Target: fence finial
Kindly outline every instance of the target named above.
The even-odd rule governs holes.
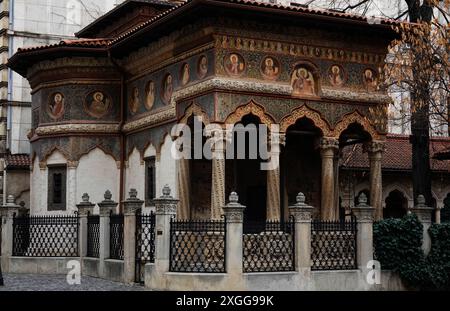
[[[238,203],[239,201],[239,197],[237,193],[236,192],[232,192],[229,197],[229,202],[232,203]]]
[[[358,200],[358,205],[362,205],[363,206],[367,205],[368,200],[366,194],[363,192],[359,195]]]
[[[164,197],[169,197],[171,193],[171,190],[169,185],[167,183],[163,188],[162,192]]]
[[[82,196],[82,202],[88,203],[90,199],[90,195],[89,197],[88,193],[84,193]]]
[[[306,203],[306,199],[305,195],[301,192],[299,192],[296,198],[296,200],[297,204],[301,204],[302,205]]]
[[[15,197],[13,195],[9,195],[8,194],[7,199],[6,201],[8,205],[14,205],[15,203]]]
[[[110,190],[106,190],[105,195],[104,193],[104,197],[105,201],[111,201],[112,199],[112,194]]]
[[[420,194],[419,196],[418,194],[417,200],[418,206],[425,206],[426,202],[426,200],[424,196],[425,195]]]
[[[138,193],[136,189],[132,188],[131,190],[130,188],[129,194],[129,198],[132,199],[137,199],[137,193]]]

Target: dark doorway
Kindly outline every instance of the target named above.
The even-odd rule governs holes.
[[[401,218],[405,216],[407,211],[407,200],[403,194],[403,193],[397,190],[393,190],[386,199],[385,204],[386,202],[386,206],[383,212],[384,219],[389,218]]]

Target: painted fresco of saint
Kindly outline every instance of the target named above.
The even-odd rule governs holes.
[[[329,76],[329,80],[331,84],[331,85],[336,86],[338,87],[343,85],[344,83],[344,76],[343,71],[341,67],[337,65],[332,65],[330,68]]]
[[[59,93],[56,93],[52,96],[48,105],[48,112],[49,116],[53,119],[58,119],[62,117],[64,113],[65,108],[64,105],[64,96],[63,94],[58,92]]]
[[[107,114],[110,108],[110,101],[101,91],[97,91],[93,93],[90,93],[87,97],[85,101],[85,111],[90,115],[97,118],[100,118]]]
[[[146,95],[145,106],[147,110],[151,110],[154,104],[155,98],[155,86],[153,81],[149,81],[146,87]]]
[[[278,76],[280,71],[280,67],[278,63],[274,58],[270,57],[266,57],[263,62],[261,68],[262,73],[263,77],[272,80],[276,79]]]
[[[373,69],[368,68],[364,70],[363,80],[365,85],[368,91],[375,91],[377,88],[378,83],[377,79],[376,74]]]
[[[298,67],[300,68],[295,69],[292,74],[291,81],[291,85],[293,90],[292,95],[316,95],[315,85],[315,81],[313,76],[311,72],[307,69],[303,67]]]
[[[235,53],[231,53],[227,61],[225,63],[225,68],[229,75],[238,76],[242,74],[244,72],[245,66],[243,58],[239,55]]]
[[[181,76],[181,83],[183,86],[187,84],[189,82],[190,78],[190,69],[189,64],[185,63],[184,63],[182,67]]]
[[[173,93],[173,80],[171,75],[169,73],[165,78],[163,84],[163,93],[162,91],[163,96],[162,96],[164,101],[166,104],[170,103],[171,98]]]
[[[133,90],[131,98],[129,102],[129,109],[132,114],[135,114],[138,110],[140,105],[139,96],[139,91],[137,87],[134,87]]]
[[[199,60],[198,67],[198,77],[201,79],[205,77],[208,71],[208,61],[206,57],[207,56],[202,55]]]

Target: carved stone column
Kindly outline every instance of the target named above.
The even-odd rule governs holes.
[[[100,276],[105,277],[105,259],[108,259],[110,255],[110,215],[115,212],[118,205],[118,203],[112,200],[112,196],[111,191],[107,190],[104,195],[104,200],[96,205],[100,206],[99,207],[99,213],[100,217],[99,226],[99,267],[99,272]]]
[[[431,225],[432,221],[431,217],[433,210],[433,208],[427,206],[425,198],[423,195],[419,195],[417,199],[417,205],[410,209],[412,213],[416,214],[419,220],[423,226],[423,239],[422,248],[425,254],[428,254],[431,248],[431,240],[428,231]]]
[[[213,146],[212,155],[212,176],[211,199],[211,219],[220,220],[223,213],[222,207],[225,205],[225,142],[224,139],[222,143],[217,143]]]
[[[9,260],[13,253],[13,223],[14,217],[17,217],[19,212],[20,206],[15,203],[15,199],[13,195],[9,195],[6,199],[6,204],[1,207],[0,212],[1,217],[0,218],[2,222],[1,229],[1,262],[0,262],[3,272],[9,272]]]
[[[180,201],[178,206],[177,217],[182,220],[186,220],[190,218],[190,198],[191,192],[190,169],[190,159],[178,159],[178,179],[179,199]]]
[[[295,205],[289,207],[290,214],[294,217],[295,221],[295,248],[296,270],[299,271],[306,272],[310,271],[311,265],[311,218],[313,207],[306,204],[305,194],[299,193],[297,196]]]
[[[68,206],[68,210],[73,210],[76,206],[77,202],[76,201],[76,177],[76,173],[79,161],[68,161],[67,164],[67,176],[68,194],[67,198]]]
[[[355,215],[357,223],[357,243],[356,247],[357,253],[357,262],[358,266],[364,273],[367,269],[367,265],[369,261],[373,260],[373,230],[374,212],[374,208],[367,204],[367,196],[362,192],[358,199],[358,205],[352,208],[353,215]]]
[[[78,214],[80,219],[79,236],[79,255],[81,259],[87,255],[88,231],[88,215],[92,214],[94,209],[95,205],[89,201],[89,196],[86,192],[82,197],[82,202],[76,205],[78,210]]]
[[[267,171],[267,197],[266,218],[267,220],[278,221],[280,220],[281,203],[280,190],[280,143],[278,138],[277,141],[272,145],[270,139],[269,141],[270,149],[269,154],[269,158],[270,164]]]
[[[335,153],[339,146],[337,138],[326,137],[321,139],[320,144],[322,162],[322,166],[321,191],[321,218],[324,220],[336,220],[337,216],[335,212],[335,193],[334,195],[335,189],[334,162]]]
[[[131,189],[129,193],[129,198],[123,202],[124,210],[124,283],[133,283],[135,279],[136,245],[136,216],[142,208],[144,201],[137,198],[137,193],[136,189]]]
[[[385,145],[384,142],[378,141],[373,141],[365,146],[366,151],[368,152],[370,165],[370,202],[371,206],[375,209],[375,220],[377,221],[383,219],[382,188],[382,155],[385,149]]]
[[[236,192],[233,192],[229,197],[229,203],[223,207],[226,219],[227,232],[226,237],[226,269],[227,273],[233,276],[238,275],[242,275],[243,271],[243,251],[242,253],[243,246],[242,242],[243,228],[243,216],[245,207],[239,203],[239,198]]]

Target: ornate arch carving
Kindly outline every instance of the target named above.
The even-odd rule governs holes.
[[[335,127],[333,132],[335,137],[339,137],[345,129],[346,130],[352,123],[356,123],[362,126],[364,130],[368,132],[372,139],[373,140],[381,140],[380,136],[368,119],[355,110],[351,113],[346,115],[339,121]]]
[[[203,122],[205,125],[210,124],[210,120],[208,114],[205,112],[203,110],[198,104],[194,103],[187,107],[183,116],[178,123],[182,124],[186,124],[190,116],[198,116],[202,117]]]
[[[386,200],[389,195],[391,192],[396,190],[402,193],[403,195],[406,199],[408,203],[408,209],[413,207],[414,205],[414,200],[410,192],[405,185],[403,185],[399,183],[392,183],[382,188],[382,204],[383,208],[386,208]]]
[[[41,161],[39,162],[47,163],[48,158],[54,153],[57,152],[61,153],[66,160],[66,161],[70,161],[70,157],[68,153],[62,148],[59,146],[53,146],[46,152],[44,154]]]
[[[271,125],[276,123],[274,119],[270,115],[266,113],[264,108],[256,103],[252,99],[249,103],[240,106],[235,109],[235,111],[228,116],[225,121],[225,124],[235,124],[241,121],[242,117],[249,114],[252,114],[260,118],[262,124],[264,124],[270,128]]]
[[[315,126],[321,130],[324,136],[332,137],[330,127],[326,120],[323,119],[320,114],[316,111],[311,109],[305,105],[303,105],[300,107],[295,109],[288,115],[283,118],[280,123],[280,132],[286,132],[289,127],[297,122],[301,118],[305,117],[311,120]]]

